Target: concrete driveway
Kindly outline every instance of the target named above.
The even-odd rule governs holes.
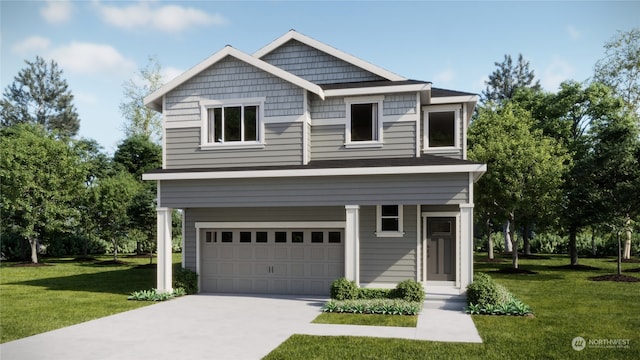
[[[415,328],[379,327],[370,326],[313,324],[309,323],[320,313],[320,308],[327,299],[308,297],[280,296],[242,296],[205,294],[184,297],[18,340],[0,345],[0,356],[1,360],[59,359],[63,360],[132,359],[174,360],[179,359],[261,359],[293,334],[366,336],[439,341],[470,342],[482,342],[470,316],[460,311],[464,303],[452,302],[427,301]]]

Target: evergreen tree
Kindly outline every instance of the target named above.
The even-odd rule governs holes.
[[[534,71],[530,69],[529,62],[525,60],[522,54],[519,54],[517,63],[514,65],[511,55],[505,55],[502,63],[495,62],[496,70],[489,76],[489,80],[485,82],[486,88],[482,93],[482,102],[485,103],[491,102],[500,103],[506,100],[512,99],[518,89],[525,88],[530,88],[536,91],[542,90],[538,80],[535,80],[535,76]]]

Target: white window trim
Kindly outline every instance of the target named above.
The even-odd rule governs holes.
[[[403,205],[398,205],[398,231],[382,231],[382,205],[376,205],[376,231],[375,233],[376,237],[402,237],[406,234],[403,230]]]
[[[459,103],[454,105],[443,105],[427,106],[423,107],[424,116],[423,123],[423,152],[427,153],[430,152],[448,152],[446,151],[456,152],[461,149],[460,138],[460,130],[462,118],[461,117],[461,111],[462,107]],[[428,131],[429,127],[429,112],[448,112],[450,111],[454,112],[454,147],[429,147],[429,135]]]
[[[221,100],[208,100],[200,101],[201,113],[201,133],[200,150],[229,149],[260,149],[265,147],[264,132],[264,103],[266,98],[252,98]],[[235,106],[258,106],[257,141],[238,141],[217,143],[215,142],[212,143],[208,142],[209,127],[208,114],[208,109],[215,107],[231,107]]]
[[[383,104],[384,96],[361,96],[359,97],[347,97],[344,99],[346,108],[345,129],[345,148],[378,148],[383,146]],[[351,105],[358,104],[373,104],[373,103],[377,104],[377,139],[370,141],[351,141]]]

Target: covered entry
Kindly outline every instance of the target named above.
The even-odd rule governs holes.
[[[460,222],[459,217],[459,213],[453,212],[449,213],[422,213],[422,235],[423,252],[422,257],[424,266],[423,269],[423,278],[429,283],[436,285],[456,285],[460,282],[458,267],[459,269],[459,250],[460,246],[459,227]]]
[[[198,240],[198,271],[201,291],[206,292],[278,294],[303,294],[324,295],[328,294],[331,281],[344,275],[344,223],[337,222],[315,223],[196,223]]]

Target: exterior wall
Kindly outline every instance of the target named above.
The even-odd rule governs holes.
[[[310,95],[310,113],[312,119],[343,119],[346,123],[346,107],[344,97],[333,97],[323,100],[315,95]],[[393,94],[385,95],[383,102],[383,121],[385,121],[384,117],[411,114],[415,114],[417,119],[418,113],[415,93],[402,93],[398,94]]]
[[[295,40],[290,41],[264,56],[262,60],[314,83],[319,84],[368,81],[385,80],[383,78],[309,46]]]
[[[458,174],[420,174],[398,175],[310,177],[286,178],[235,179],[207,180],[176,180],[160,182],[160,206],[174,208],[217,207],[276,207],[299,206],[342,206],[350,204],[368,205],[389,204],[430,204],[435,205],[468,203],[468,173]]]
[[[417,264],[416,251],[416,239],[417,235],[416,220],[416,206],[404,206],[403,225],[405,235],[401,237],[376,237],[376,206],[362,206],[360,211],[360,284],[365,286],[370,283],[397,283],[407,279],[416,279],[416,268]]]
[[[250,166],[279,165],[297,165],[302,163],[302,153],[303,149],[302,138],[302,122],[294,123],[281,123],[265,124],[265,149],[226,149],[200,150],[200,128],[185,128],[167,129],[166,136],[166,169]]]
[[[196,235],[195,222],[244,222],[248,221],[265,222],[315,221],[345,221],[345,211],[344,207],[315,207],[292,208],[187,208],[183,210],[185,213],[185,233],[184,246],[183,250],[185,254],[185,267],[195,271],[196,269]]]
[[[345,125],[337,125],[313,126],[311,136],[311,156],[312,160],[317,160],[367,158],[396,157],[415,157],[415,135],[416,127],[414,122],[393,122],[393,123],[383,123],[383,139],[384,145],[380,148],[375,148],[349,149],[345,148]]]
[[[166,149],[167,156],[165,165],[167,169],[199,167],[302,164],[302,127],[298,124],[269,124],[281,117],[302,116],[304,111],[304,93],[302,89],[288,82],[236,59],[228,56],[167,94],[165,107]],[[264,149],[242,150],[200,150],[200,129],[201,119],[200,100],[222,100],[265,97],[264,109],[265,139],[267,145]]]

